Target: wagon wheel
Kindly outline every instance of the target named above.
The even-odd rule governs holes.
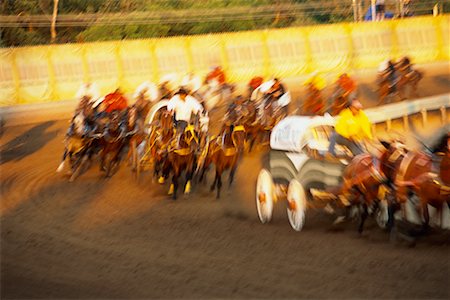
[[[304,225],[305,221],[306,202],[307,200],[305,191],[302,185],[296,179],[292,179],[289,184],[288,188],[287,197],[287,212],[289,221],[292,228],[297,231],[301,231]]]
[[[273,211],[274,195],[274,184],[270,172],[263,168],[259,173],[256,185],[256,202],[258,215],[261,222],[264,223],[270,222],[272,215]]]

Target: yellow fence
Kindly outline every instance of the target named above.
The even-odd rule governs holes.
[[[161,77],[169,73],[175,73],[180,77],[191,71],[203,77],[212,65],[221,65],[225,70],[229,81],[247,81],[254,75],[288,77],[307,74],[314,71],[335,73],[348,70],[375,68],[385,59],[408,55],[417,63],[424,63],[450,60],[449,34],[450,30],[450,15],[435,17],[422,17],[380,22],[354,23],[233,33],[169,38],[28,47],[20,48],[0,49],[0,106],[55,101],[73,98],[82,81],[92,81],[98,84],[104,94],[120,86],[126,92],[132,91],[141,83],[147,80],[158,82]]]

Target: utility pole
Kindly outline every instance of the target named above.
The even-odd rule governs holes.
[[[56,21],[58,10],[58,6],[59,0],[53,0],[53,12],[51,26],[51,43],[54,43],[56,39]]]
[[[375,21],[376,19],[376,0],[371,0],[371,9],[372,21]]]

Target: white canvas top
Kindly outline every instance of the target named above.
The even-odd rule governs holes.
[[[335,119],[329,115],[324,116],[316,116],[312,117],[306,116],[290,116],[280,121],[273,129],[270,139],[270,145],[272,149],[277,150],[301,152],[304,146],[309,143],[311,128],[323,125],[334,126],[335,122]]]

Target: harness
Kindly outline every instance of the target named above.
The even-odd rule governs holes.
[[[192,150],[190,146],[193,140],[198,144],[199,142],[197,137],[195,133],[195,129],[193,125],[189,125],[185,128],[184,133],[188,133],[187,132],[191,133],[191,136],[188,140],[185,136],[185,139],[188,145],[188,147],[179,149],[169,149],[169,152],[172,151],[181,156],[186,156],[192,153]],[[172,143],[171,147],[175,147],[180,144],[180,141],[184,134],[180,134],[175,141],[175,139],[172,141],[175,142],[176,140],[176,144]]]

